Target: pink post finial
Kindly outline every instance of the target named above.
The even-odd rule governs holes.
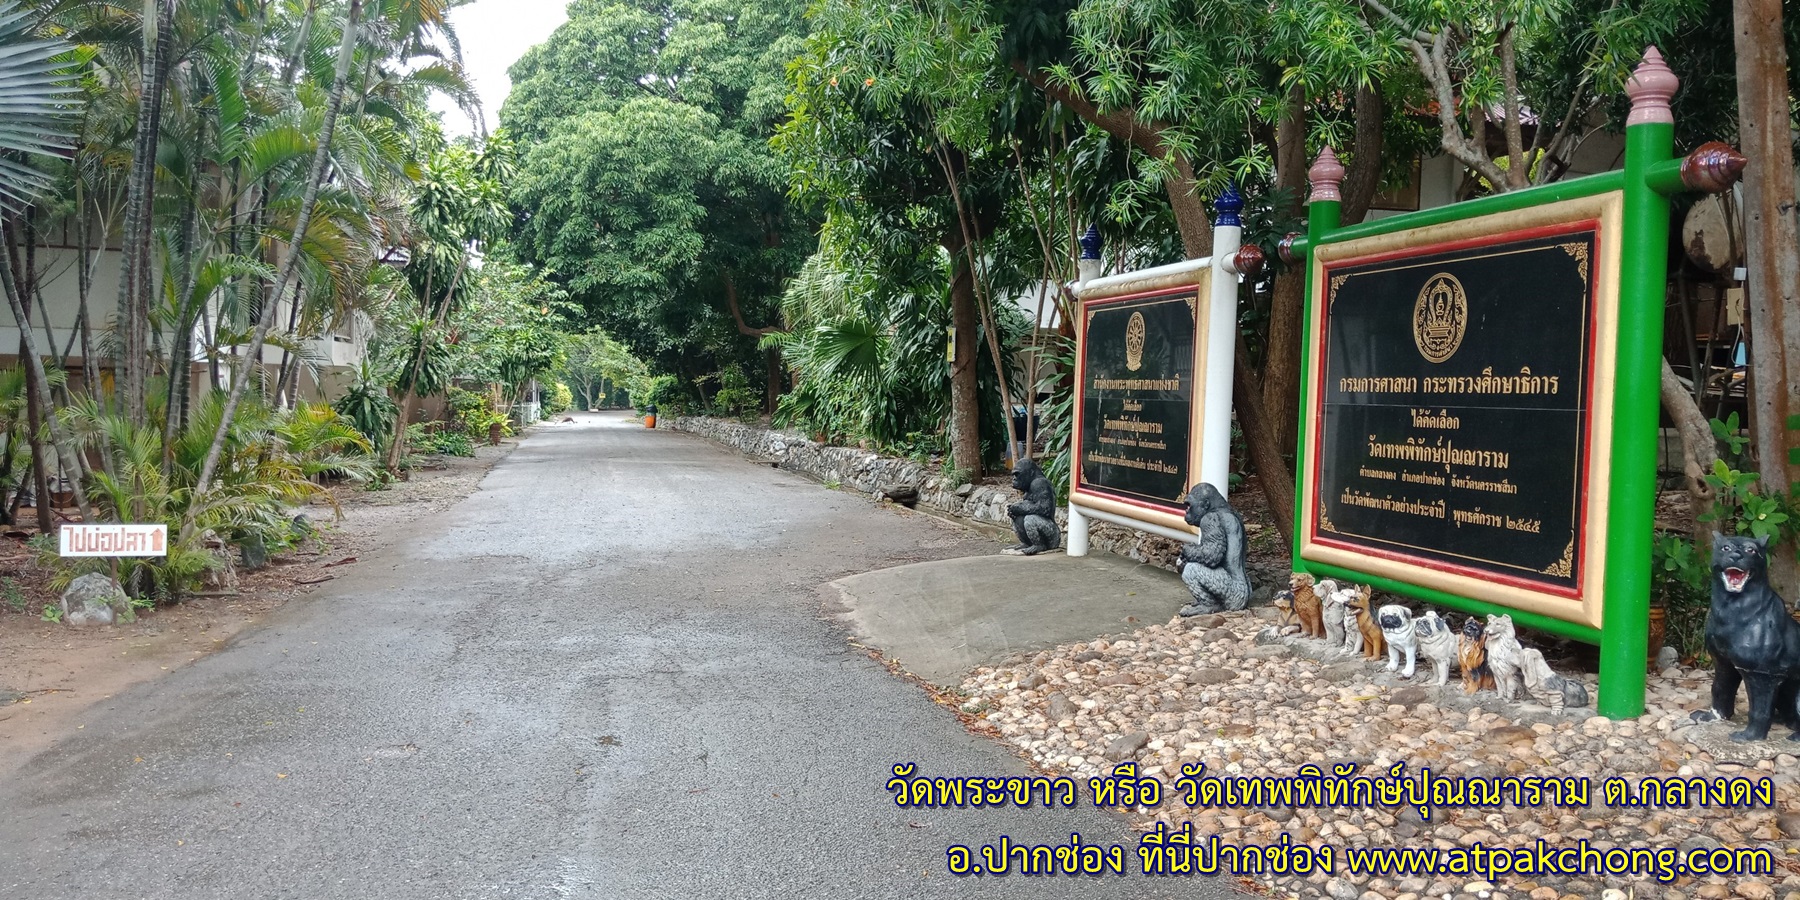
[[[1345,169],[1330,146],[1325,146],[1308,172],[1311,184],[1311,195],[1308,202],[1329,201],[1342,201],[1340,188],[1346,174]]]
[[[1673,124],[1674,119],[1669,104],[1680,84],[1679,78],[1665,63],[1661,54],[1653,45],[1646,50],[1642,61],[1626,84],[1626,91],[1632,102],[1632,108],[1626,123],[1628,127],[1643,124]]]

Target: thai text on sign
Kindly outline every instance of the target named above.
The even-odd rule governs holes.
[[[66,524],[60,529],[59,552],[62,557],[159,557],[167,555],[167,524]]]

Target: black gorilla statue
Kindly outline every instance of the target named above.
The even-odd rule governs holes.
[[[1180,575],[1193,596],[1193,603],[1180,610],[1180,615],[1189,616],[1226,610],[1242,610],[1247,605],[1251,589],[1245,566],[1245,531],[1240,516],[1213,485],[1202,483],[1190,489],[1185,521],[1200,530],[1196,542],[1184,545],[1180,554]]]
[[[1017,555],[1032,555],[1059,548],[1060,532],[1055,520],[1056,506],[1054,490],[1036,462],[1029,459],[1021,459],[1016,466],[1012,477],[1013,487],[1024,494],[1023,499],[1010,505],[1008,511],[1020,544],[1002,552]]]

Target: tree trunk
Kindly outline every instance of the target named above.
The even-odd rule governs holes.
[[[961,249],[961,237],[945,240],[945,247],[951,253],[953,272],[950,288],[953,335],[953,353],[951,365],[951,403],[950,426],[952,465],[970,482],[977,480],[983,475],[980,439],[980,400],[978,386],[978,311],[974,288],[974,276]]]
[[[782,391],[782,373],[780,351],[771,347],[765,352],[766,364],[766,387],[765,412],[771,415],[775,413]],[[592,389],[590,385],[589,390],[590,401],[585,408],[591,408],[598,405],[592,402]]]
[[[1734,13],[1741,148],[1750,161],[1743,174],[1748,318],[1750,333],[1750,425],[1757,455],[1760,492],[1783,497],[1798,474],[1789,459],[1800,433],[1788,428],[1790,417],[1800,413],[1800,381],[1794,370],[1800,362],[1800,244],[1795,215],[1796,193],[1781,1],[1777,0],[1735,0]],[[1782,551],[1769,554],[1771,582],[1785,596],[1794,597],[1800,585],[1791,541]]]
[[[280,297],[286,290],[297,268],[301,244],[309,228],[319,192],[327,171],[333,134],[344,97],[350,65],[354,55],[363,0],[350,0],[332,88],[328,97],[324,118],[293,232],[271,296]],[[263,345],[275,319],[274,302],[267,302],[262,309],[239,375],[234,381],[223,407],[220,421],[194,489],[193,498],[197,501],[209,490],[238,406],[248,386],[251,366],[259,364]]]
[[[1304,297],[1304,270],[1298,267],[1275,277],[1260,385],[1262,404],[1277,451],[1291,455],[1295,446],[1302,309]],[[1287,97],[1287,106],[1277,128],[1277,158],[1276,189],[1284,201],[1283,216],[1298,216],[1307,186],[1306,123],[1305,96],[1297,84]]]
[[[1270,517],[1286,542],[1291,540],[1294,512],[1294,477],[1281,452],[1265,410],[1256,373],[1250,366],[1248,352],[1240,334],[1235,347],[1233,390],[1234,412],[1244,436],[1250,463],[1258,475],[1258,482],[1270,509]],[[1201,258],[1210,254],[1212,235],[1210,225],[1201,236],[1182,230],[1184,250],[1189,258]],[[1172,195],[1177,188],[1170,186]]]
[[[1682,384],[1665,358],[1662,367],[1660,392],[1662,404],[1682,438],[1684,469],[1690,500],[1690,508],[1694,519],[1692,532],[1698,547],[1707,548],[1713,524],[1699,520],[1712,506],[1716,491],[1704,479],[1718,459],[1717,446],[1710,424],[1686,386]]]
[[[119,335],[122,376],[118,385],[123,412],[133,424],[143,425],[147,415],[145,390],[148,372],[149,293],[148,276],[154,202],[154,184],[161,117],[172,38],[173,0],[158,0],[146,25],[135,142],[128,184],[117,324]]]

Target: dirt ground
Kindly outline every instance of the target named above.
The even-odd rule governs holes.
[[[334,579],[341,567],[355,565],[360,557],[405,537],[410,523],[448,507],[474,491],[489,469],[518,445],[515,439],[496,447],[480,447],[475,458],[427,458],[409,479],[377,492],[346,485],[335,490],[343,517],[335,519],[331,506],[322,502],[305,511],[319,527],[319,537],[273,558],[267,568],[257,573],[238,572],[238,590],[194,597],[175,605],[142,613],[136,622],[112,627],[77,628],[42,620],[41,609],[57,597],[48,587],[51,572],[37,565],[21,531],[0,536],[0,774],[25,760],[60,736],[83,728],[82,717],[90,707],[124,689],[190,663],[223,646],[275,608]]]

